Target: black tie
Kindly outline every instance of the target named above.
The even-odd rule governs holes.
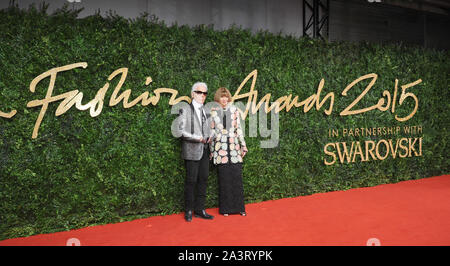
[[[206,116],[205,118],[203,107],[200,108],[201,115],[201,119],[202,125],[201,124],[202,130],[202,134],[204,137],[204,127],[206,120]]]

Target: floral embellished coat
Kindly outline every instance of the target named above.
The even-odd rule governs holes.
[[[243,163],[242,154],[242,148],[246,146],[240,122],[240,114],[238,109],[233,104],[228,104],[226,108],[221,110],[218,108],[211,108],[211,126],[213,137],[210,145],[210,149],[212,156],[212,160],[215,165],[233,163]]]

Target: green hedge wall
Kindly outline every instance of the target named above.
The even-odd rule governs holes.
[[[106,96],[104,109],[99,116],[91,118],[88,111],[72,109],[57,118],[54,114],[59,103],[51,103],[41,125],[38,138],[32,140],[31,133],[41,108],[26,108],[28,101],[45,98],[49,78],[38,84],[35,94],[29,91],[29,84],[38,75],[52,68],[79,62],[88,62],[88,67],[58,74],[53,96],[76,88],[84,93],[83,103],[87,103],[107,81],[108,76],[117,68],[128,67],[129,73],[122,90],[132,89],[132,98],[157,88],[174,88],[182,95],[190,95],[190,86],[197,81],[205,81],[212,92],[223,85],[234,92],[250,71],[259,70],[256,85],[260,98],[267,93],[272,93],[272,99],[293,93],[303,100],[316,92],[319,81],[324,77],[325,83],[322,96],[333,91],[336,97],[332,115],[326,116],[323,111],[328,103],[319,112],[314,109],[305,114],[301,108],[280,112],[280,142],[275,149],[260,149],[261,137],[246,137],[249,149],[244,166],[244,189],[247,203],[338,190],[377,185],[449,173],[449,82],[449,57],[447,52],[411,47],[401,44],[333,43],[305,38],[285,37],[264,32],[255,34],[236,28],[216,32],[210,27],[167,26],[148,15],[131,21],[114,15],[103,18],[97,15],[77,20],[78,12],[64,8],[48,15],[45,8],[23,10],[13,7],[0,11],[0,112],[18,111],[12,119],[0,118],[0,239],[79,228],[85,226],[174,213],[183,211],[184,164],[180,156],[180,141],[171,136],[170,125],[175,117],[170,114],[169,96],[163,96],[156,106],[135,106],[126,110],[120,105],[111,107],[106,105],[119,78],[113,80]],[[387,138],[392,137],[329,138],[328,129],[392,126],[421,125],[423,129],[423,156],[375,161],[325,165],[323,147],[329,142]],[[400,85],[423,79],[422,83],[408,90],[419,97],[419,109],[413,118],[403,123],[396,121],[392,112],[371,111],[360,115],[338,116],[340,112],[358,96],[369,82],[362,82],[353,88],[346,97],[341,95],[342,90],[355,79],[369,73],[378,73],[378,81],[359,104],[365,106],[375,105],[385,89],[393,93],[395,78]],[[218,206],[217,178],[215,169],[211,168],[206,207]],[[411,110],[413,103],[408,98],[395,114],[405,115]],[[148,87],[144,84],[147,75],[154,80]],[[211,92],[206,101],[214,100]]]

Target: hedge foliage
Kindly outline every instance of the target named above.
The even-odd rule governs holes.
[[[324,41],[276,35],[266,32],[253,33],[236,27],[223,31],[215,31],[210,27],[167,26],[148,14],[131,21],[112,14],[105,18],[98,15],[77,19],[79,10],[62,9],[48,15],[45,9],[31,6],[27,11],[12,7],[0,11],[0,112],[18,111],[12,119],[0,118],[0,239],[65,230],[156,215],[172,214],[183,211],[184,164],[180,156],[180,142],[171,135],[170,126],[175,116],[170,114],[169,97],[163,96],[156,106],[135,106],[126,110],[120,105],[111,107],[107,105],[113,89],[107,91],[103,112],[93,119],[88,112],[73,108],[58,118],[54,114],[59,103],[51,103],[35,140],[30,137],[41,108],[26,108],[28,101],[45,98],[49,78],[38,84],[35,94],[29,91],[29,84],[38,75],[52,68],[79,62],[87,62],[89,67],[63,72],[58,75],[53,96],[76,88],[84,93],[83,104],[92,99],[113,71],[122,67],[128,67],[128,76],[122,90],[132,89],[132,99],[144,92],[160,88],[178,89],[180,95],[190,95],[190,86],[197,81],[205,81],[212,92],[223,85],[234,92],[251,71],[258,69],[256,89],[260,98],[267,93],[272,93],[272,100],[290,93],[302,100],[316,92],[320,79],[325,80],[322,96],[334,91],[336,98],[331,116],[323,113],[328,104],[318,111],[314,109],[306,113],[300,108],[280,112],[280,141],[276,148],[260,149],[261,137],[246,137],[249,150],[244,166],[244,189],[247,203],[331,191],[362,187],[445,174],[449,172],[449,74],[449,57],[447,52],[408,46],[403,44],[378,44],[339,42],[331,43]],[[323,146],[331,142],[399,137],[328,137],[328,130],[333,129],[389,126],[422,125],[423,156],[341,164],[325,166]],[[340,112],[358,96],[369,82],[362,82],[350,90],[347,97],[341,95],[342,90],[355,79],[369,73],[378,73],[378,81],[357,106],[375,105],[385,89],[393,93],[396,78],[401,86],[422,78],[422,83],[408,90],[419,97],[419,109],[413,118],[403,123],[394,119],[394,114],[376,110],[353,116],[338,116]],[[207,200],[207,208],[218,206],[217,172],[211,167]],[[414,104],[409,98],[396,112],[399,116],[408,114]],[[147,87],[144,83],[149,75],[154,81]],[[117,78],[111,82],[111,89],[119,82]],[[214,100],[211,92],[206,101]]]

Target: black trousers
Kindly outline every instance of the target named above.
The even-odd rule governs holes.
[[[244,195],[243,183],[242,174],[242,164],[240,163],[233,164],[232,162],[228,164],[221,164],[217,165],[218,172],[219,186],[219,213],[224,214],[231,214],[236,213],[245,212]]]
[[[185,160],[186,173],[185,186],[185,210],[201,211],[205,209],[206,193],[207,185],[207,181],[209,173],[209,149],[207,145],[205,145],[206,147],[203,152],[203,155],[201,159],[197,161],[191,160]]]

